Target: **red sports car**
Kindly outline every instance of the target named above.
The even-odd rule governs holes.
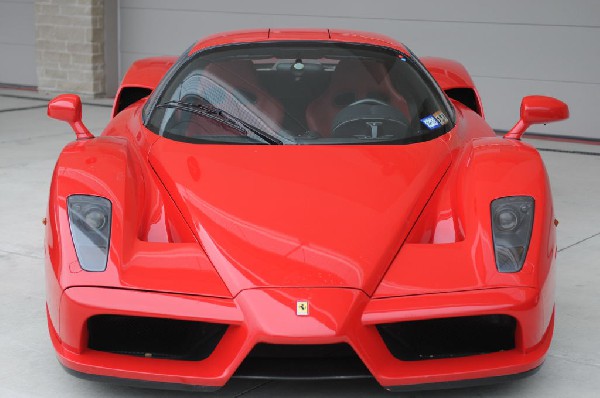
[[[225,33],[198,41],[178,58],[164,57],[139,60],[127,72],[115,100],[112,120],[97,138],[81,122],[81,102],[76,95],[60,95],[49,103],[48,116],[70,123],[78,139],[65,147],[57,161],[50,189],[46,236],[47,310],[50,335],[62,366],[80,376],[170,388],[217,389],[234,377],[269,378],[340,378],[373,377],[387,390],[449,387],[494,382],[532,373],[542,364],[552,338],[554,306],[555,219],[547,175],[538,151],[519,139],[529,125],[567,119],[568,107],[556,99],[540,96],[524,97],[519,122],[503,137],[498,137],[485,121],[480,97],[466,69],[457,62],[438,58],[417,58],[406,46],[382,35],[342,30],[264,30]]]

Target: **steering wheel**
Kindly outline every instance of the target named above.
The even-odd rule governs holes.
[[[384,101],[378,99],[372,98],[364,98],[356,101],[346,106],[349,106],[360,105],[365,104],[378,105],[389,106],[389,104]]]
[[[367,137],[376,138],[393,135],[396,138],[402,138],[408,133],[408,121],[403,112],[381,100],[373,98],[364,98],[354,102],[342,109],[334,118],[332,122],[331,133],[331,137]]]

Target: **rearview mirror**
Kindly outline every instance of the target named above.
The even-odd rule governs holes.
[[[49,117],[69,123],[76,135],[77,140],[94,138],[90,131],[86,128],[82,121],[82,106],[80,97],[73,94],[63,94],[56,97],[49,102],[47,112]]]
[[[569,116],[569,110],[567,104],[555,98],[545,96],[536,95],[532,96],[527,96],[522,99],[520,111],[520,119],[512,129],[504,135],[504,138],[519,140],[526,130],[533,124],[543,124],[567,119]]]

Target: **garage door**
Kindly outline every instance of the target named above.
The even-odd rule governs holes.
[[[35,58],[35,25],[34,0],[0,0],[0,84],[36,86],[37,82]]]
[[[433,55],[456,59],[465,64],[480,89],[488,121],[495,129],[510,129],[518,118],[520,99],[527,94],[544,94],[558,97],[570,104],[572,117],[568,121],[532,128],[534,132],[600,138],[595,117],[600,90],[600,19],[600,2],[592,0],[532,0],[525,2],[521,0],[490,1],[472,0],[438,0],[406,1],[390,0],[341,2],[337,0],[305,0],[301,2],[274,0],[198,2],[194,0],[167,2],[156,0],[120,0],[121,76],[135,59],[156,55],[178,55],[196,39],[219,31],[265,27],[322,27],[366,30],[387,34],[404,42],[419,55]]]

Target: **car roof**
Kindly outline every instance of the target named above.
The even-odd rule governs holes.
[[[312,28],[306,29],[278,29],[267,28],[263,29],[241,30],[220,33],[199,40],[190,50],[188,56],[203,49],[231,44],[264,42],[283,41],[319,41],[367,44],[393,48],[402,52],[408,55],[409,50],[401,43],[388,36],[374,33],[350,30],[332,29],[316,29]]]

